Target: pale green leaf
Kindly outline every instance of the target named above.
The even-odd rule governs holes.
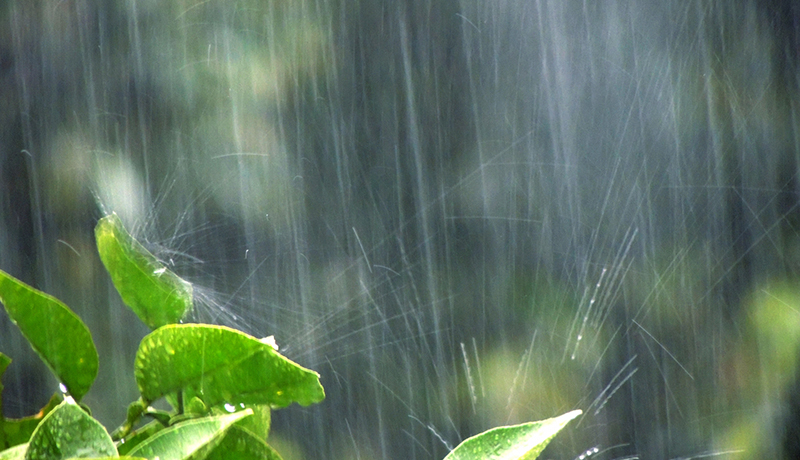
[[[0,451],[0,460],[24,460],[28,444],[24,443],[16,446],[2,451]]]
[[[56,460],[80,457],[118,457],[117,451],[111,438],[103,426],[74,402],[67,399],[47,415],[41,422],[33,433],[24,460]]]
[[[168,324],[176,323],[190,311],[193,304],[192,285],[168,269],[160,262],[143,246],[127,232],[118,216],[114,213],[99,220],[95,230],[95,234],[100,257],[124,303],[130,307],[142,321],[152,329]]]
[[[231,427],[222,440],[205,458],[205,460],[281,460],[281,456],[262,439],[258,437],[248,430],[241,428],[238,425]]]
[[[202,449],[210,449],[220,441],[229,427],[237,421],[253,413],[249,410],[230,414],[193,419],[174,425],[159,432],[139,445],[128,453],[129,456],[142,457],[149,459],[170,460],[185,460]]]
[[[260,340],[239,331],[222,326],[188,324],[165,326],[151,333],[142,340],[135,361],[135,378],[141,394],[145,401],[151,402],[163,396],[183,391],[185,401],[198,396],[208,407],[229,403],[236,410],[248,404],[266,404],[277,407],[283,407],[295,402],[305,406],[323,401],[325,395],[317,373],[302,367],[278,353],[268,341]]]
[[[0,300],[9,316],[35,351],[55,375],[58,380],[66,386],[71,396],[79,401],[86,393],[93,383],[98,371],[98,355],[90,333],[84,322],[59,300],[20,281],[0,269]]]
[[[555,435],[565,427],[567,423],[581,414],[581,410],[575,410],[557,417],[545,420],[517,425],[494,428],[465,440],[446,456],[444,460],[535,460]]]

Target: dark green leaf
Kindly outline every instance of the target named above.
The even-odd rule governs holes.
[[[2,353],[0,353],[0,379],[8,366],[12,361],[9,357]],[[0,389],[2,389],[2,383],[0,383]]]
[[[118,457],[117,451],[113,442],[103,426],[72,401],[67,399],[46,416],[33,433],[25,456],[25,460],[55,460],[79,457]]]
[[[11,359],[3,353],[0,353],[0,450],[3,450],[13,445],[8,442],[5,430],[5,420],[3,416],[2,403],[2,392],[3,390],[2,377],[6,369],[11,362]]]
[[[59,394],[54,394],[44,408],[34,415],[20,419],[5,419],[2,424],[3,434],[5,437],[6,446],[10,447],[28,442],[36,428],[43,418],[63,401],[63,397]]]
[[[222,436],[231,425],[242,418],[251,415],[252,411],[247,410],[238,413],[194,419],[186,421],[160,431],[149,439],[141,443],[128,453],[128,455],[142,457],[149,459],[170,460],[186,460],[201,449],[209,449],[222,439]]]
[[[183,390],[185,400],[198,396],[208,406],[227,404],[235,406],[242,404],[267,404],[278,407],[283,407],[295,402],[305,406],[322,401],[325,395],[317,373],[301,367],[278,353],[268,341],[262,341],[236,330],[222,326],[196,325],[166,325],[142,339],[135,361],[135,377],[140,391],[145,401],[151,402],[163,396]]]
[[[56,376],[66,387],[72,397],[79,400],[84,396],[91,386],[97,374],[98,368],[98,356],[88,328],[69,308],[57,299],[33,288],[0,270],[0,299],[12,321],[16,324],[36,352]]]
[[[238,424],[230,428],[218,446],[215,447],[205,458],[205,460],[281,460],[281,456],[263,440],[259,438],[249,431],[239,427]]]
[[[541,421],[495,428],[465,440],[446,456],[444,460],[482,460],[486,459],[501,460],[535,460],[555,435],[565,427],[567,423],[582,413],[579,409],[557,417]]]
[[[168,324],[176,323],[190,311],[193,305],[192,292],[192,285],[169,270],[127,232],[118,216],[113,212],[99,221],[95,229],[95,234],[100,257],[124,303],[130,307],[144,323],[152,329]]]

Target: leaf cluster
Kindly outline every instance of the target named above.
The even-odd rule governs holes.
[[[61,301],[30,286],[0,270],[0,301],[27,341],[61,383],[61,389],[37,415],[20,419],[0,418],[0,460],[26,460],[82,458],[139,458],[168,460],[281,459],[267,442],[272,410],[296,403],[305,406],[321,402],[326,397],[317,372],[304,368],[278,353],[273,337],[258,339],[229,327],[201,324],[180,324],[193,307],[192,285],[171,271],[128,233],[115,213],[100,219],[94,232],[100,257],[124,303],[153,331],[142,339],[135,357],[134,376],[141,397],[129,405],[126,420],[110,434],[80,402],[94,382],[98,371],[98,355],[90,333],[81,319]],[[462,442],[444,460],[501,459],[535,459],[549,442],[580,410],[549,420],[493,429]],[[170,411],[156,410],[152,404],[163,398],[172,406]],[[12,360],[0,353],[0,378]]]

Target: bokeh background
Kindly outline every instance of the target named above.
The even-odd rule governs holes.
[[[96,254],[92,231],[98,217],[112,211],[172,269],[196,285],[195,320],[236,326],[256,336],[274,335],[284,354],[321,373],[328,399],[314,408],[294,406],[274,413],[272,441],[285,458],[436,459],[467,437],[494,426],[545,418],[578,408],[584,411],[543,455],[570,460],[588,451],[597,459],[672,458],[799,458],[800,394],[797,379],[800,339],[800,183],[798,179],[800,7],[790,0],[709,1],[351,0],[186,0],[0,1],[0,268],[67,302],[91,328],[101,356],[100,376],[85,401],[108,428],[119,426],[136,391],[131,370],[137,343],[148,331],[121,303]],[[15,359],[4,377],[3,412],[10,417],[32,414],[58,387],[3,312],[0,316],[0,351]]]

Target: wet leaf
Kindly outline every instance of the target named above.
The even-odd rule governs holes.
[[[49,401],[37,414],[19,419],[4,419],[2,425],[2,434],[5,438],[6,446],[14,446],[28,442],[36,428],[43,418],[63,401],[63,397],[59,394],[54,394]]]
[[[269,433],[271,422],[271,408],[267,405],[260,405],[255,404],[246,406],[253,410],[253,416],[245,418],[236,424],[236,427],[240,427],[247,430],[258,438],[263,440],[267,439]]]
[[[8,443],[6,437],[6,433],[4,428],[5,420],[3,416],[2,403],[2,394],[3,388],[2,381],[2,377],[6,369],[11,362],[10,358],[4,354],[0,352],[0,450],[6,449],[8,447],[13,444]]]
[[[236,330],[222,326],[198,325],[169,325],[156,330],[143,339],[135,359],[135,376],[140,392],[145,400],[151,402],[163,396],[184,390],[184,401],[198,396],[208,406],[227,404],[235,406],[242,404],[267,404],[278,407],[283,407],[295,402],[305,406],[323,401],[325,395],[317,373],[300,366],[278,353],[270,344]]]
[[[579,409],[557,417],[545,420],[517,425],[494,428],[465,440],[446,456],[444,460],[533,460],[540,454],[555,435],[565,427],[567,423],[582,413]]]
[[[17,326],[36,352],[60,381],[65,385],[73,398],[79,400],[84,396],[93,383],[98,371],[98,355],[89,330],[79,317],[58,299],[33,288],[0,270],[0,298],[10,318]]]
[[[158,421],[154,420],[137,429],[127,437],[125,438],[123,443],[120,443],[117,447],[118,451],[121,456],[125,455],[142,443],[157,433],[165,429],[164,425]]]
[[[228,403],[210,407],[207,407],[201,399],[195,396],[191,398],[190,402],[184,405],[184,414],[173,416],[171,420],[173,424],[178,420],[195,418],[210,415],[221,415],[251,409],[254,415],[245,418],[236,423],[234,427],[239,427],[245,429],[260,439],[266,440],[268,436],[271,424],[271,407],[267,404],[241,404],[233,405]],[[174,394],[166,396],[167,401],[175,407],[178,405]]]
[[[258,437],[248,430],[241,428],[237,425],[231,427],[219,444],[205,458],[205,460],[281,460],[281,456],[263,440]]]
[[[129,234],[116,214],[112,213],[99,221],[95,229],[95,234],[100,257],[124,303],[129,306],[144,323],[152,329],[156,329],[161,326],[176,323],[190,311],[193,305],[191,284],[176,275],[160,262],[143,246]]]
[[[244,417],[251,415],[252,411],[247,410],[240,412],[218,416],[214,416],[190,420],[178,424],[161,431],[139,445],[128,453],[131,456],[137,456],[152,459],[157,458],[161,460],[185,460],[200,450],[210,448],[222,439],[222,436],[231,425]]]
[[[107,459],[124,460],[148,460],[142,457],[141,457],[119,456],[117,457],[84,457],[84,460],[103,460]]]
[[[78,457],[118,457],[117,451],[111,438],[103,426],[72,401],[66,400],[43,419],[32,435],[25,457],[26,460],[54,460]]]
[[[21,444],[11,448],[1,451],[0,452],[0,460],[22,460],[25,458],[25,454],[27,450],[28,444]]]

